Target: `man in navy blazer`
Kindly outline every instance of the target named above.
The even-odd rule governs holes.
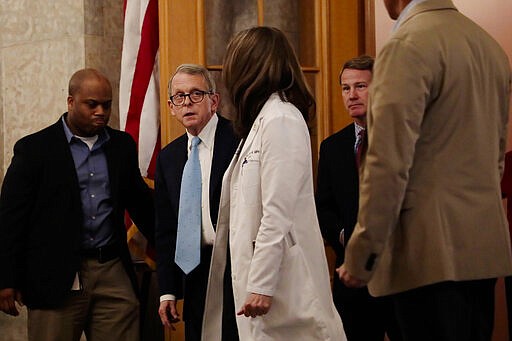
[[[157,274],[161,295],[159,313],[163,324],[169,327],[180,319],[175,305],[178,298],[184,298],[183,319],[185,323],[185,337],[187,341],[200,340],[210,263],[219,206],[222,178],[233,156],[239,141],[235,136],[230,121],[216,114],[219,103],[219,95],[216,91],[214,80],[209,72],[203,66],[192,64],[184,64],[179,66],[169,82],[168,89],[168,104],[173,116],[186,128],[187,132],[170,143],[158,154],[155,177]],[[186,275],[175,262],[176,239],[177,235],[181,182],[184,166],[187,161],[191,138],[197,136],[202,142],[198,145],[202,177],[202,196],[201,257],[200,264]],[[225,289],[223,312],[223,340],[238,340],[230,272],[228,263],[225,279]]]
[[[69,81],[68,111],[53,125],[19,140],[14,147],[14,156],[5,177],[0,198],[0,310],[11,315],[19,315],[16,303],[24,303],[28,308],[28,340],[79,340],[83,330],[89,340],[111,339],[116,340],[139,340],[139,304],[136,292],[135,275],[127,245],[124,215],[127,209],[134,221],[152,244],[154,227],[154,210],[152,194],[140,175],[135,142],[128,134],[106,126],[110,116],[112,93],[110,81],[95,69],[84,69],[76,72]]]
[[[344,65],[339,75],[339,82],[341,86],[344,104],[354,122],[321,142],[318,170],[316,199],[318,216],[323,236],[336,253],[336,268],[344,262],[345,247],[351,235],[357,220],[359,193],[359,178],[358,149],[363,150],[365,144],[366,114],[368,95],[368,88],[372,80],[373,58],[368,56],[362,56],[348,60]],[[366,287],[362,288],[347,288],[340,280],[336,273],[333,282],[333,299],[342,319],[348,341],[362,340],[367,341],[382,341],[386,332],[392,341],[401,339],[394,320],[391,304],[384,298],[375,298],[370,296]]]

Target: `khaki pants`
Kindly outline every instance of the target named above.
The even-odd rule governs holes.
[[[28,309],[28,333],[29,341],[79,341],[83,330],[88,341],[139,341],[139,303],[134,293],[133,288],[120,259],[117,258],[102,264],[93,259],[87,259],[82,262],[81,278],[82,290],[74,291],[63,306],[56,309]]]

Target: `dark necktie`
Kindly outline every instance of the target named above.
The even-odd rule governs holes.
[[[356,164],[358,168],[360,168],[363,155],[365,151],[367,142],[366,141],[366,129],[361,129],[358,134],[356,141],[355,155],[356,159]]]

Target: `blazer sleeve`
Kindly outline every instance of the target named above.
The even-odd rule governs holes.
[[[138,228],[143,234],[151,245],[155,245],[154,236],[154,227],[155,223],[154,214],[154,200],[152,191],[145,182],[140,173],[138,159],[135,142],[130,137],[128,144],[128,154],[125,167],[128,173],[128,181],[127,188],[129,192],[126,199],[126,208],[131,218]]]
[[[14,156],[5,176],[0,197],[0,267],[1,271],[0,280],[0,288],[19,288],[21,277],[19,272],[22,268],[21,265],[24,252],[22,248],[25,241],[25,237],[28,233],[29,220],[31,216],[31,211],[36,199],[36,194],[37,183],[40,176],[38,171],[39,167],[36,160],[25,143],[21,140],[14,145]]]
[[[375,70],[370,92],[371,107],[368,114],[368,135],[369,143],[362,174],[360,185],[359,215],[357,224],[346,248],[345,263],[347,270],[354,276],[367,281],[371,278],[391,234],[397,224],[409,179],[409,174],[415,154],[416,143],[420,135],[424,113],[430,94],[430,84],[434,84],[435,70],[431,69],[416,45],[408,41],[392,38],[380,52],[378,66]],[[407,100],[403,99],[402,93],[408,93]],[[408,70],[415,70],[414,75]],[[388,84],[393,84],[392,90]]]
[[[316,203],[316,208],[322,235],[327,242],[335,251],[337,255],[342,255],[343,249],[339,239],[342,228],[340,218],[340,211],[336,204],[335,190],[332,184],[329,164],[333,161],[329,159],[330,151],[328,144],[325,141],[321,143],[318,165],[317,180]],[[338,176],[342,176],[340,173]]]
[[[155,175],[155,237],[157,269],[157,273],[159,288],[161,295],[168,294],[175,295],[177,299],[183,297],[182,289],[183,273],[175,263],[174,258],[176,242],[177,224],[177,212],[174,208],[176,203],[172,203],[173,193],[169,192],[170,185],[171,177],[176,174],[163,162],[165,152],[161,152],[157,159]]]

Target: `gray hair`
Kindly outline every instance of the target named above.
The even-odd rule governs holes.
[[[210,90],[215,93],[216,91],[216,86],[215,81],[211,74],[204,66],[197,64],[180,64],[176,69],[174,73],[170,79],[167,87],[168,97],[170,98],[172,94],[172,90],[171,88],[173,79],[177,73],[183,73],[191,75],[202,75],[206,81],[209,89]]]

